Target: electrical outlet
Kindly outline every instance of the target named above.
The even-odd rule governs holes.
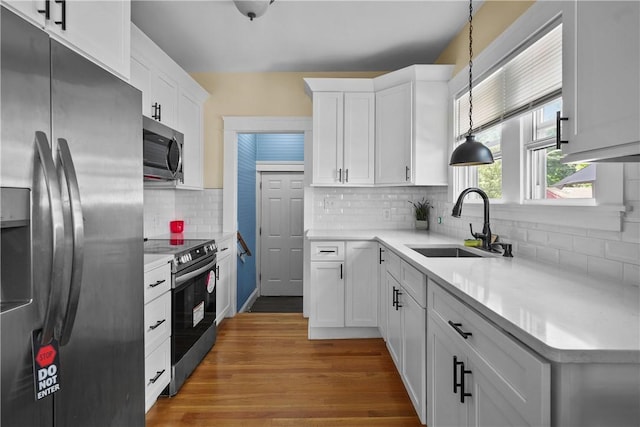
[[[440,216],[437,217],[437,222],[438,224],[442,224],[442,217]]]
[[[389,220],[391,219],[390,210],[391,209],[383,209],[383,219],[385,220]]]
[[[335,200],[329,198],[325,198],[324,201],[324,209],[331,209],[335,207]]]

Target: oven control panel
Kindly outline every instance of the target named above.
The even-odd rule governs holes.
[[[202,257],[207,256],[211,256],[217,252],[217,248],[215,243],[209,243],[195,248],[186,253],[176,256],[175,262],[177,266],[181,266],[192,262]]]

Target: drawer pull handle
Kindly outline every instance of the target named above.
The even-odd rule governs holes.
[[[152,330],[155,330],[157,328],[167,320],[165,319],[158,321],[157,322],[155,325],[150,326],[151,331]]]
[[[165,371],[165,369],[161,370],[163,371],[157,371],[156,375],[151,379],[149,380],[150,382],[150,384],[154,384],[162,375]]]
[[[394,286],[393,289],[393,304],[397,312],[402,306],[399,302],[399,295],[400,295],[404,294],[398,289]]]
[[[381,264],[386,261],[382,257],[385,250],[381,248],[379,248],[379,249],[379,264]]]
[[[164,280],[159,280],[154,283],[149,285],[149,287],[153,288],[158,286],[165,282],[166,280],[162,279]]]
[[[221,248],[220,251],[221,252],[228,250],[228,247],[223,247],[225,248]]]
[[[337,251],[333,250],[321,250],[318,252],[323,253],[334,253]]]
[[[455,323],[449,319],[448,323],[454,330],[466,340],[469,336],[473,336],[471,332],[466,332],[459,328],[463,325],[460,323]]]

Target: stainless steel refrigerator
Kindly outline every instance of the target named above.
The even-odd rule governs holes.
[[[1,12],[1,71],[0,90],[1,124],[0,143],[1,231],[0,254],[1,313],[0,317],[1,393],[0,419],[2,427],[144,426],[143,249],[143,179],[141,93],[2,7]],[[59,390],[36,399],[33,342],[40,344],[58,342]]]

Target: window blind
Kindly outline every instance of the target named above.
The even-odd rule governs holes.
[[[559,24],[533,42],[524,46],[485,78],[473,86],[473,132],[486,128],[521,113],[537,107],[561,94],[562,88],[562,25]],[[465,136],[468,130],[469,92],[467,91],[457,99],[455,105],[457,129],[456,128],[457,140]]]

